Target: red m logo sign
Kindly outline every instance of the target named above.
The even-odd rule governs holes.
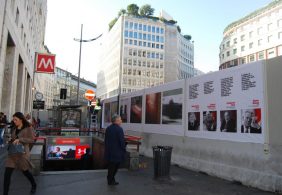
[[[55,55],[53,54],[48,54],[36,53],[36,62],[35,72],[44,73],[54,73],[55,67]]]

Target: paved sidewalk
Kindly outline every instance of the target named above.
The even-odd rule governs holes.
[[[251,188],[200,173],[191,171],[174,166],[171,167],[171,180],[153,180],[153,168],[152,159],[142,157],[141,159],[143,163],[147,164],[147,167],[136,171],[120,170],[117,175],[116,179],[121,183],[117,186],[108,186],[106,183],[106,170],[88,171],[54,172],[43,173],[35,178],[38,184],[38,189],[36,194],[41,195],[77,195],[81,194],[86,195],[191,195],[236,195],[244,195],[261,195],[274,194],[269,192],[265,192],[257,189]],[[10,195],[29,195],[30,186],[28,182],[20,172],[16,171],[13,175],[12,179]],[[2,190],[3,180],[3,172],[4,168],[2,162],[0,171],[1,175],[0,181]]]

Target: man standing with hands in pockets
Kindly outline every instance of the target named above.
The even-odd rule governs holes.
[[[116,114],[115,113],[112,117],[112,124],[108,127],[107,128],[105,134],[105,160],[107,161],[108,165],[108,173],[107,177],[108,185],[118,185],[119,183],[115,181],[115,176],[121,163],[124,159],[126,151],[126,147],[125,143],[124,134],[122,127],[121,128],[122,121],[120,116]]]

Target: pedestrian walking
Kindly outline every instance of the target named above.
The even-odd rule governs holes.
[[[29,148],[29,144],[34,142],[33,130],[30,124],[26,119],[24,115],[20,112],[16,112],[13,116],[13,121],[14,125],[13,125],[11,133],[11,137],[8,144],[8,156],[6,161],[4,177],[4,187],[3,194],[8,195],[9,188],[10,186],[11,176],[15,168],[16,169],[21,170],[25,177],[30,181],[31,185],[31,193],[35,193],[36,189],[36,184],[34,178],[29,170],[33,167],[29,159],[30,153]]]
[[[107,177],[108,185],[118,185],[119,183],[115,180],[115,176],[117,172],[121,162],[125,159],[124,158],[126,152],[126,148],[123,129],[120,125],[122,124],[122,121],[120,116],[116,114],[112,116],[112,124],[108,127],[107,128],[105,134],[105,160],[107,161],[108,167],[108,173]]]

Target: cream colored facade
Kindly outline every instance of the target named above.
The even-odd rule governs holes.
[[[282,0],[276,0],[264,7],[233,23],[226,27],[224,32],[224,36],[220,46],[220,65],[219,69],[223,69],[264,59],[268,59],[282,55]]]
[[[44,38],[46,22],[47,8],[47,0],[0,0],[0,104],[0,111],[4,112],[9,119],[14,112],[19,111],[26,113],[32,111],[33,90],[32,89],[34,85],[37,90],[43,91],[39,88],[45,88],[46,86],[41,85],[42,80],[39,75],[38,78],[39,82],[34,82],[33,77],[35,52],[44,52]]]
[[[97,84],[97,96],[103,99],[117,95],[121,93],[133,92],[142,89],[162,84],[168,82],[186,78],[193,76],[194,60],[194,46],[192,42],[184,38],[178,31],[176,25],[164,23],[159,20],[155,20],[146,18],[129,16],[121,16],[113,27],[104,38],[103,44],[101,49],[102,53],[99,65],[100,69],[98,73]]]

